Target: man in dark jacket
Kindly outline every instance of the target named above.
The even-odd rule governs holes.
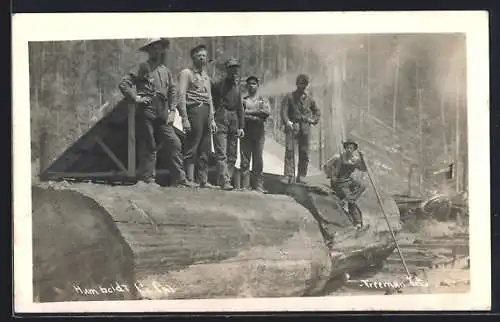
[[[171,159],[172,176],[174,185],[191,186],[187,181],[183,165],[182,150],[181,142],[177,135],[173,126],[175,114],[175,85],[170,71],[162,62],[164,52],[169,48],[169,39],[154,38],[146,42],[140,49],[148,54],[148,60],[140,64],[122,79],[118,87],[125,97],[137,105],[139,136],[138,144],[139,160],[138,177],[140,181],[151,183],[155,181],[156,158],[157,149],[160,144],[166,145]],[[155,137],[158,133],[161,142],[156,142]]]
[[[240,164],[242,188],[246,190],[250,188],[250,160],[252,160],[252,170],[254,177],[254,183],[253,188],[259,192],[264,192],[263,183],[263,152],[265,140],[265,128],[264,124],[266,120],[270,115],[270,105],[268,100],[262,96],[258,95],[259,80],[256,76],[251,76],[246,79],[246,84],[248,95],[243,98],[243,102],[245,121],[245,136],[241,139],[240,152],[241,164]]]
[[[295,149],[297,145],[299,152],[298,168],[296,182],[301,183],[303,178],[307,175],[309,160],[310,126],[315,125],[319,122],[320,112],[313,98],[305,91],[309,83],[309,76],[302,74],[296,78],[296,90],[284,97],[281,107],[281,115],[285,128],[285,145],[284,175],[288,177],[288,182],[292,184],[295,180]]]
[[[233,178],[235,166],[237,159],[237,151],[238,139],[244,137],[244,115],[241,94],[237,80],[239,76],[239,64],[236,59],[230,58],[225,62],[226,76],[222,79],[212,84],[212,94],[215,111],[215,118],[217,129],[214,139],[214,149],[219,171],[219,184],[223,190],[233,190],[231,183]]]

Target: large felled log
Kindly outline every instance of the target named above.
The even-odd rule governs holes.
[[[142,297],[151,299],[182,298],[303,296],[321,294],[331,275],[332,267],[328,252],[315,220],[306,209],[287,196],[271,196],[248,192],[227,192],[212,190],[183,189],[133,186],[125,187],[115,187],[82,183],[69,185],[61,191],[44,188],[43,192],[63,200],[70,194],[77,194],[86,200],[73,209],[65,223],[70,225],[96,217],[114,224],[113,228],[109,227],[108,234],[117,241],[122,238],[131,251],[125,255],[133,262],[135,280],[122,283],[135,286]],[[96,227],[88,226],[72,237],[81,244],[96,237]],[[34,242],[41,248],[47,247],[47,229],[36,229],[41,225],[34,225],[34,235],[39,236]],[[50,233],[57,235],[66,228],[59,226]],[[111,263],[114,259],[110,249],[108,265],[119,265]],[[45,221],[55,220],[49,214],[45,214]],[[99,207],[90,206],[95,202]],[[59,261],[61,266],[65,266],[63,261]]]
[[[116,300],[133,299],[138,298],[138,293],[135,289],[131,289],[127,292],[113,291],[117,283],[131,285],[135,279],[132,258],[132,251],[119,232],[115,224],[104,209],[92,199],[73,191],[62,191],[33,187],[32,194],[33,275],[34,293],[34,300],[43,302],[52,301],[83,300],[87,301],[109,299]]]
[[[273,193],[289,195],[310,211],[311,215],[317,220],[321,232],[326,242],[331,243],[332,259],[332,265],[331,280],[340,279],[344,273],[353,274],[374,265],[378,265],[390,255],[395,249],[395,244],[381,208],[377,201],[372,187],[368,187],[357,203],[363,214],[363,221],[367,229],[356,231],[346,214],[342,211],[337,203],[338,199],[332,194],[324,177],[309,177],[306,184],[288,184],[279,176],[267,175],[266,180],[266,189]],[[398,207],[392,198],[381,192],[384,210],[392,230],[397,235],[401,227]]]

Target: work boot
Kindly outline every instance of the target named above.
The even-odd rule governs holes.
[[[233,176],[234,190],[241,190],[242,186],[241,188],[240,176],[239,173],[235,172]]]
[[[234,189],[234,187],[228,182],[226,182],[220,186],[222,190],[229,191]]]
[[[292,176],[288,176],[288,184],[291,184],[295,183],[295,178]]]
[[[142,178],[141,178],[137,181],[139,182],[147,184],[152,184],[156,183],[155,178],[153,177],[144,177]]]
[[[250,190],[250,177],[249,173],[242,173],[241,176],[241,186],[242,190]]]
[[[267,193],[267,192],[264,188],[263,183],[263,179],[262,175],[258,175],[256,178],[255,192],[256,191],[260,193]]]
[[[198,185],[194,182],[190,181],[186,179],[182,179],[178,181],[173,185],[176,187],[197,187]]]
[[[213,189],[217,187],[207,182],[200,182],[199,187],[203,189],[204,188],[206,188]]]

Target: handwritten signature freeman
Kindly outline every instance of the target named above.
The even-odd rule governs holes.
[[[382,289],[387,288],[393,288],[397,289],[405,287],[429,287],[428,283],[424,281],[417,278],[407,279],[403,281],[376,281],[364,280],[360,280],[360,287],[373,288],[378,288]]]
[[[155,292],[159,293],[163,295],[170,295],[175,293],[175,289],[168,285],[163,285],[156,281],[153,281],[150,286],[146,286],[140,282],[137,282],[131,287],[125,283],[116,282],[108,286],[98,285],[94,287],[90,288],[81,287],[79,284],[73,284],[73,289],[76,294],[93,296],[105,294],[111,294],[131,292],[131,290],[135,288],[139,293],[148,293]]]

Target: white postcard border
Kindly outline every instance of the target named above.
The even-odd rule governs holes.
[[[435,310],[489,309],[491,301],[490,215],[489,130],[489,56],[488,13],[479,11],[415,12],[361,12],[229,13],[109,13],[39,14],[16,14],[13,18],[13,135],[14,264],[15,312],[160,312],[283,311]],[[378,296],[338,296],[334,297],[209,300],[127,301],[40,303],[32,303],[31,211],[30,114],[28,41],[165,37],[224,36],[272,34],[441,33],[462,32],[466,34],[467,44],[467,82],[469,179],[471,291],[464,294],[441,294]]]

